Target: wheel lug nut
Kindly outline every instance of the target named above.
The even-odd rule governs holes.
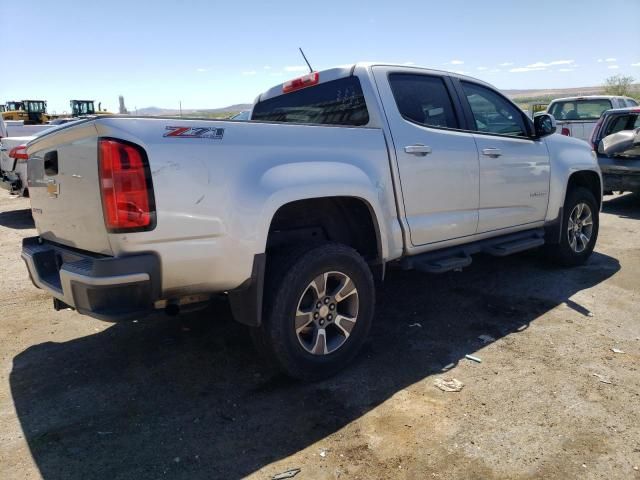
[[[324,303],[327,304],[328,304],[330,300],[327,296],[324,300]]]
[[[320,319],[319,323],[321,326],[324,325],[324,319]]]
[[[313,317],[315,318],[313,319],[318,319],[319,317],[319,313],[315,312],[317,313],[314,313]]]
[[[322,304],[319,300],[316,305],[316,309],[317,307],[318,309],[322,307]]]
[[[333,303],[329,305],[329,309],[332,310],[336,309],[335,308],[335,303],[334,305]]]
[[[333,318],[333,317],[330,313],[327,317],[327,318],[330,322]]]

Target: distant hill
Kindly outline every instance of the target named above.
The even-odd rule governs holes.
[[[232,116],[244,110],[247,110],[251,108],[252,104],[235,104],[227,107],[211,109],[182,109],[182,116],[195,117],[203,117],[216,118]],[[137,115],[148,116],[175,116],[180,115],[180,109],[174,109],[154,107],[146,107],[144,108],[137,109]]]

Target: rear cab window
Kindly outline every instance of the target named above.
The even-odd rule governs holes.
[[[354,126],[365,126],[369,121],[369,115],[359,79],[355,76],[350,76],[309,87],[296,91],[260,101],[254,105],[251,120],[291,123]]]
[[[594,121],[598,120],[603,112],[612,108],[612,104],[610,100],[606,99],[581,99],[577,100],[557,101],[551,107],[549,113],[554,116],[557,120],[573,120]]]
[[[389,77],[390,86],[397,106],[400,113],[406,120],[426,126],[441,128],[460,128],[455,112],[452,100],[442,77],[419,74],[403,73],[391,73]]]

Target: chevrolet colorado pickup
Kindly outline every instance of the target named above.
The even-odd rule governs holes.
[[[466,76],[410,66],[363,63],[312,73],[277,86],[256,97],[249,121],[114,117],[94,118],[44,134],[28,144],[28,184],[38,237],[24,239],[22,255],[34,284],[54,296],[54,307],[72,307],[80,313],[111,321],[136,318],[160,308],[171,314],[197,306],[216,293],[226,293],[235,319],[249,326],[257,347],[288,374],[302,379],[317,379],[336,373],[359,351],[371,326],[375,306],[374,276],[384,277],[385,265],[434,273],[466,267],[477,252],[500,256],[542,246],[563,265],[580,265],[588,259],[596,242],[602,191],[601,175],[593,150],[583,141],[555,134],[554,117],[544,114],[531,121],[515,104],[490,85]]]

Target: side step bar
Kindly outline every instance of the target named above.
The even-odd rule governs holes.
[[[505,256],[541,246],[545,243],[544,238],[544,228],[539,228],[478,241],[463,245],[406,257],[399,263],[404,270],[413,269],[427,273],[442,273],[452,270],[459,270],[470,265],[472,261],[471,255],[478,253],[484,253],[495,256]]]

